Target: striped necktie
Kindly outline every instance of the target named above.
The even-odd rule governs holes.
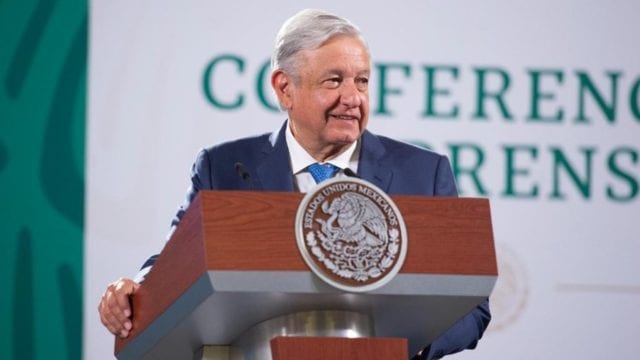
[[[318,184],[334,176],[338,169],[338,167],[328,163],[322,164],[318,163],[314,163],[307,168],[311,174],[317,184]]]

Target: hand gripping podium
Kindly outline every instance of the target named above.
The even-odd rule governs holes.
[[[392,197],[405,220],[409,243],[404,265],[389,283],[373,291],[362,293],[345,292],[328,285],[309,270],[297,248],[294,225],[298,206],[304,195],[300,193],[221,191],[202,191],[195,199],[142,285],[133,298],[133,328],[128,339],[116,339],[115,352],[119,359],[324,359],[405,359],[428,344],[490,295],[497,277],[497,269],[488,199],[403,196]]]

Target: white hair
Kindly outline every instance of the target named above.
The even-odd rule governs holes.
[[[296,55],[303,50],[312,50],[317,49],[336,36],[350,36],[357,37],[363,44],[368,52],[368,46],[358,27],[346,19],[322,10],[312,9],[307,9],[301,11],[294,15],[285,22],[280,29],[276,37],[275,44],[271,60],[271,65],[272,71],[278,70],[282,70],[297,79],[299,77],[298,60]]]

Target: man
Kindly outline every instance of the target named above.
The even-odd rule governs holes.
[[[317,167],[337,176],[353,174],[371,182],[390,194],[402,194],[456,196],[457,191],[448,160],[443,156],[366,131],[369,111],[368,83],[370,74],[370,57],[367,45],[359,30],[347,20],[325,12],[316,10],[304,10],[286,21],[277,35],[272,61],[271,83],[281,107],[288,115],[288,121],[275,133],[233,141],[202,150],[198,155],[192,170],[192,185],[186,200],[172,223],[176,227],[188,206],[198,192],[205,189],[227,189],[306,192],[316,185]],[[487,301],[459,321],[455,325],[425,348],[417,358],[436,359],[448,354],[475,347],[491,319]],[[121,279],[109,285],[99,306],[101,321],[112,333],[126,338],[131,328],[129,297],[134,295],[145,273],[156,260],[153,256],[143,267],[137,280]]]

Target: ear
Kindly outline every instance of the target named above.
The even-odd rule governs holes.
[[[289,110],[292,105],[292,80],[283,70],[277,70],[272,73],[271,78],[271,84],[278,99],[280,106],[285,110]]]

